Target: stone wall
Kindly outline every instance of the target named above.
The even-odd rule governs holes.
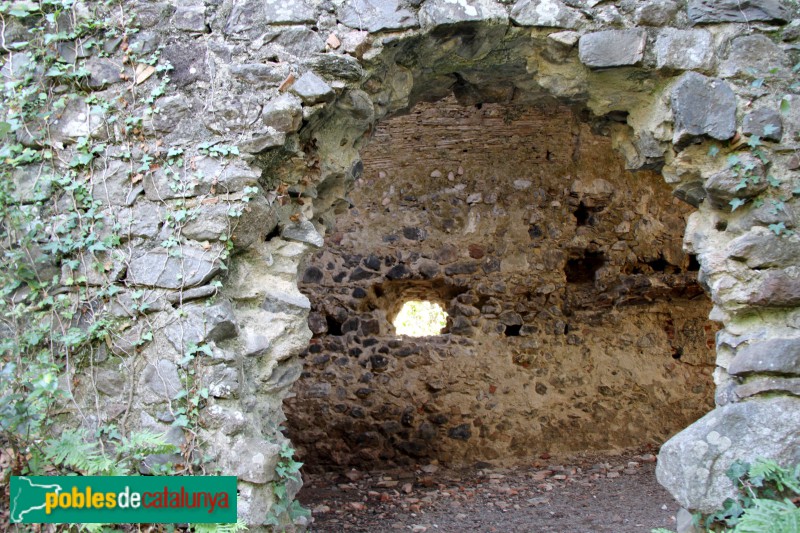
[[[75,328],[88,328],[104,317],[116,324],[86,362],[66,366],[60,385],[71,394],[59,423],[91,428],[114,423],[123,434],[138,428],[166,431],[183,455],[149,458],[142,470],[167,461],[239,476],[241,518],[258,527],[270,514],[286,528],[303,527],[275,505],[284,398],[302,370],[300,357],[313,335],[307,325],[310,301],[297,290],[298,268],[350,204],[348,193],[365,168],[358,154],[379,121],[423,101],[434,102],[452,94],[461,105],[492,104],[537,106],[557,114],[558,105],[573,106],[588,124],[603,116],[613,145],[630,169],[659,168],[675,196],[696,208],[687,222],[685,247],[700,263],[699,279],[713,302],[711,317],[724,326],[717,336],[716,409],[662,447],[658,477],[686,508],[709,510],[733,490],[723,473],[733,459],[767,455],[784,462],[798,462],[798,341],[800,289],[796,227],[799,108],[791,67],[797,62],[797,12],[793,3],[770,0],[729,1],[463,0],[349,0],[345,2],[225,0],[166,2],[138,0],[111,7],[99,2],[79,2],[58,20],[16,19],[3,27],[2,76],[7,83],[42,83],[45,96],[65,93],[18,44],[35,24],[70,27],[105,9],[120,31],[103,36],[102,49],[63,32],[56,52],[77,69],[74,95],[11,132],[35,164],[19,160],[8,174],[22,209],[42,220],[30,227],[37,240],[25,249],[34,259],[48,243],[64,240],[58,223],[79,185],[98,203],[89,223],[114,229],[113,249],[88,248],[31,268],[49,279],[63,271],[55,294],[76,304]],[[546,265],[554,289],[531,285],[532,303],[556,297],[574,316],[530,318],[530,308],[512,311],[541,332],[503,342],[523,344],[549,335],[553,345],[581,338],[592,327],[586,305],[606,294],[610,304],[626,296],[614,282],[624,276],[652,280],[648,268],[669,263],[679,287],[686,264],[671,237],[660,255],[631,248],[629,256],[587,242],[594,226],[574,227],[574,213],[583,198],[587,224],[609,194],[601,181],[566,179],[558,191],[532,177],[531,188],[497,197],[518,210],[524,195],[544,188],[548,204],[531,203],[552,216],[565,247],[547,261],[544,247],[505,257],[517,270],[505,282],[524,286],[538,264]],[[630,227],[644,220],[681,221],[658,186],[641,181],[654,192],[651,203],[612,194],[613,215],[598,217],[601,226],[640,208]],[[501,318],[472,321],[470,308],[510,306],[510,301],[477,293],[463,292],[454,321],[476,333],[457,349],[466,350],[497,333]],[[599,268],[583,302],[560,268],[580,251],[606,254],[608,281]],[[551,221],[532,219],[533,211],[508,224],[508,233],[534,242]],[[600,385],[619,390],[630,376],[609,377],[600,359],[593,374],[578,374],[590,389]],[[483,272],[483,260],[457,254],[452,279]],[[485,406],[505,390],[499,380],[477,391]],[[623,321],[638,309],[630,302],[598,318]],[[474,212],[492,209],[490,189],[482,192]],[[662,368],[670,338],[653,339]],[[9,298],[13,306],[36,293],[23,286]],[[678,315],[681,299],[674,305],[660,299],[653,308]],[[519,377],[542,381],[522,366],[506,361]],[[497,257],[499,243],[483,242],[485,258]],[[25,325],[25,316],[9,321],[9,338]],[[47,176],[70,176],[51,190]],[[564,386],[542,382],[552,398]],[[574,406],[585,426],[590,431],[589,414]],[[447,430],[467,423],[459,413]],[[177,393],[188,386],[195,403]],[[290,500],[299,486],[290,482],[286,495]],[[552,157],[563,158],[570,152],[557,147]],[[479,176],[465,167],[463,182]],[[407,199],[387,197],[396,208]],[[403,223],[422,231],[421,220]]]
[[[660,443],[710,410],[713,400],[713,352],[716,327],[706,319],[711,306],[696,281],[697,264],[681,250],[685,220],[693,208],[673,197],[670,188],[655,171],[628,172],[606,133],[618,123],[584,123],[565,105],[538,108],[492,104],[464,107],[451,97],[435,104],[418,104],[410,114],[383,121],[362,153],[364,172],[351,194],[353,208],[338,217],[323,251],[315,252],[302,274],[300,289],[311,301],[310,328],[315,335],[304,355],[304,371],[286,405],[290,435],[308,468],[331,464],[365,466],[436,459],[458,464],[480,460],[506,464],[549,453]],[[392,322],[401,305],[410,299],[434,300],[449,312],[448,325],[442,337],[416,339],[396,336]]]

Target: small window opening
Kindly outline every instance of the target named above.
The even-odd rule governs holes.
[[[523,326],[519,325],[507,325],[505,328],[504,332],[505,336],[520,336],[521,327]]]
[[[342,323],[338,321],[330,315],[326,315],[326,321],[329,335],[338,336],[343,335],[342,330]]]
[[[600,252],[585,252],[583,256],[567,260],[565,272],[566,276],[567,283],[593,283],[595,279],[595,274],[605,263],[605,256]]]
[[[403,335],[415,337],[431,336],[440,335],[442,331],[446,326],[447,314],[439,304],[427,301],[410,300],[406,302],[396,316],[393,324],[395,328],[397,335]]]

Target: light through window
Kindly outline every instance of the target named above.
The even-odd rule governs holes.
[[[395,330],[398,335],[403,335],[417,337],[440,335],[445,326],[447,315],[439,304],[426,301],[411,300],[405,303],[397,315],[394,321]]]

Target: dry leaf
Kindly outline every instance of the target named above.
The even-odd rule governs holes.
[[[145,81],[154,74],[156,70],[154,66],[150,65],[142,64],[138,64],[136,68],[136,74],[135,83],[138,85]]]
[[[281,84],[279,87],[279,91],[281,92],[285,92],[294,82],[296,78],[295,77],[293,73],[290,73],[286,78]]]
[[[132,177],[132,183],[135,184],[142,180],[143,178],[143,174],[136,174],[136,175]]]

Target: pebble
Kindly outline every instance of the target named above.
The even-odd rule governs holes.
[[[430,173],[430,177],[435,178],[440,178],[442,175],[441,171],[437,170],[435,170]]]

